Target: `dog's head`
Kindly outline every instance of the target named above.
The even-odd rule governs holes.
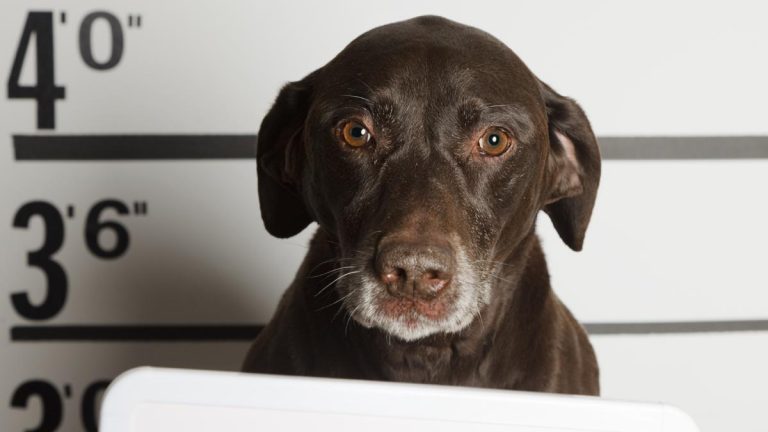
[[[533,232],[538,210],[546,211],[565,244],[580,251],[594,202],[600,174],[599,151],[587,118],[577,104],[539,81],[507,46],[484,32],[437,17],[422,17],[373,29],[350,43],[336,58],[301,81],[285,85],[259,131],[257,154],[261,211],[268,232],[280,238],[295,235],[314,220],[335,238],[339,271],[335,288],[350,316],[364,326],[377,327],[406,341],[437,333],[459,331],[473,321],[480,310],[491,301],[508,259]]]

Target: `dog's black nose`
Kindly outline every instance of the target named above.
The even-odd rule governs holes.
[[[397,297],[412,297],[416,299],[431,299],[435,297],[449,285],[454,272],[454,258],[452,250],[449,245],[429,244],[423,242],[385,241],[379,245],[375,261],[376,269],[381,280],[385,283],[390,294]]]

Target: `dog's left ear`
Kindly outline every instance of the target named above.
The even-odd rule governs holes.
[[[257,161],[258,186],[261,215],[268,232],[277,238],[286,238],[297,234],[313,220],[305,205],[301,190],[301,180],[304,157],[304,126],[309,108],[311,91],[306,77],[303,81],[289,83],[283,87],[273,106],[263,120],[258,135],[256,156]]]
[[[561,239],[573,250],[578,251],[582,249],[585,234],[591,215],[599,183],[601,168],[600,154],[597,142],[586,115],[576,102],[557,93],[545,83],[541,83],[541,93],[546,105],[549,133],[550,149],[547,164],[547,178],[548,186],[545,191],[543,210],[548,214]]]

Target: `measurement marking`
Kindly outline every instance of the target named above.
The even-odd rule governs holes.
[[[256,135],[13,135],[15,159],[19,161],[42,160],[177,160],[200,159],[253,159],[255,155]],[[768,159],[768,136],[722,136],[718,137],[603,137],[599,138],[603,160],[653,160]]]
[[[59,341],[78,342],[82,341],[101,342],[130,342],[134,341],[153,342],[196,342],[215,342],[252,341],[264,327],[260,325],[23,325],[11,327],[11,340],[19,342]],[[697,333],[714,333],[768,331],[768,320],[745,320],[743,321],[720,321],[620,323],[589,323],[583,324],[590,335],[686,334]]]
[[[147,203],[145,202],[136,201],[133,205],[134,205],[134,214],[138,216],[145,216],[147,212]]]
[[[700,160],[723,159],[768,159],[768,136],[702,136],[694,137],[672,136],[656,136],[654,137],[604,137],[598,138],[603,159],[612,160]]]
[[[67,12],[63,11],[61,12],[60,13],[60,21],[62,24],[66,24],[66,13]]]
[[[69,218],[73,218],[75,214],[74,207],[73,205],[68,205],[67,208],[67,217]]]
[[[134,20],[134,15],[129,15],[128,18],[128,25],[129,27],[133,27],[140,28],[141,26],[141,17],[140,15],[136,15]]]
[[[653,322],[599,323],[591,323],[583,324],[590,335],[621,335],[644,334],[666,334],[728,332],[763,331],[768,331],[768,320],[741,320],[737,321],[700,321],[678,322]]]
[[[11,341],[78,341],[123,342],[136,341],[157,342],[180,341],[220,341],[224,342],[237,341],[249,341],[255,338],[263,326],[255,325],[43,325],[38,326],[30,325],[24,325],[11,327]]]
[[[43,160],[77,161],[82,160],[177,160],[200,159],[254,159],[255,153],[256,135],[13,135],[15,159],[20,161]]]

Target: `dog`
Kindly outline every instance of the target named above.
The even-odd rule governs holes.
[[[257,141],[258,189],[262,218],[269,233],[282,239],[293,236],[315,221],[319,226],[296,277],[281,300],[273,318],[254,341],[242,369],[251,372],[442,384],[591,395],[599,394],[597,361],[585,331],[551,289],[545,259],[534,229],[540,209],[548,215],[562,240],[575,251],[581,250],[599,184],[601,155],[589,122],[580,106],[539,80],[506,45],[485,32],[440,17],[426,16],[378,27],[356,38],[327,64],[299,81],[286,84],[262,122]]]

